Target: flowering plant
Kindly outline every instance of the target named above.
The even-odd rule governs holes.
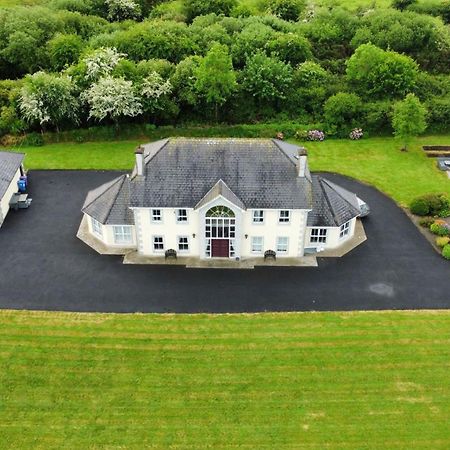
[[[325,138],[325,134],[323,131],[317,130],[309,130],[307,133],[307,140],[314,141],[323,141]]]
[[[349,137],[352,140],[358,140],[362,138],[363,136],[363,130],[360,128],[355,128],[350,132]]]

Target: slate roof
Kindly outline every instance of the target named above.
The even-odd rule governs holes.
[[[229,201],[243,210],[247,209],[246,208],[242,201],[236,196],[224,182],[220,179],[200,201],[195,207],[195,209],[198,209],[216,198],[220,195]]]
[[[130,183],[128,175],[123,175],[89,192],[83,206],[82,211],[97,220],[103,224],[116,225],[130,225],[134,224],[134,218],[132,212],[129,208],[130,204]]]
[[[0,200],[2,199],[11,183],[13,179],[15,174],[19,168],[23,161],[25,156],[23,153],[19,153],[0,151]]]
[[[359,215],[360,212],[357,205],[356,195],[333,183],[320,176],[312,174],[313,194],[313,209],[308,215],[307,225],[316,227],[321,226],[328,227],[339,226]]]
[[[145,177],[136,177],[132,180],[131,195],[131,205],[135,207],[195,207],[217,182],[221,179],[242,202],[246,208],[289,209],[310,209],[312,204],[311,182],[306,178],[298,177],[295,162],[280,146],[277,141],[268,139],[198,139],[176,138],[160,141],[160,150],[153,151],[151,158],[146,156]]]

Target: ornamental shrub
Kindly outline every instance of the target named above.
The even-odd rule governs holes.
[[[434,234],[440,236],[449,236],[450,234],[450,227],[444,223],[440,223],[444,221],[435,221],[430,227],[430,231]]]
[[[450,202],[448,198],[445,194],[428,194],[416,198],[411,202],[410,207],[411,213],[421,216],[431,215],[436,216],[447,217],[448,211],[450,207]]]
[[[355,128],[350,132],[349,137],[352,140],[358,140],[362,138],[364,133],[363,134],[363,130],[360,128]]]
[[[450,237],[448,236],[441,236],[436,238],[436,242],[437,246],[442,248],[446,246],[450,241]]]
[[[325,138],[325,134],[323,131],[317,130],[309,130],[307,133],[307,140],[312,141],[323,141]]]
[[[450,244],[448,244],[444,246],[442,250],[442,255],[445,259],[450,260]]]
[[[430,212],[430,208],[429,204],[424,198],[420,197],[413,200],[410,205],[410,211],[414,214],[420,216],[427,216]]]
[[[435,220],[433,217],[427,216],[422,218],[419,221],[419,225],[421,226],[429,229],[432,224],[433,224]]]

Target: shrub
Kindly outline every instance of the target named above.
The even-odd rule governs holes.
[[[415,0],[393,0],[392,3],[392,7],[401,11],[405,10],[406,9],[411,5],[417,1]]]
[[[444,223],[439,223],[442,221],[435,221],[430,227],[430,231],[434,234],[440,236],[449,236],[450,234],[450,227]]]
[[[352,140],[358,140],[362,138],[364,133],[363,134],[363,130],[360,128],[355,128],[350,132],[349,137]]]
[[[438,214],[439,217],[443,218],[450,217],[450,208],[447,207],[447,208],[442,209]]]
[[[29,133],[24,139],[21,143],[25,146],[43,146],[44,144],[44,140],[42,134],[38,133]]]
[[[420,216],[425,216],[429,214],[430,212],[430,208],[429,204],[426,200],[421,197],[420,197],[413,200],[410,205],[410,211],[414,214]]]
[[[323,131],[317,130],[309,130],[307,133],[307,140],[314,141],[323,141],[325,138],[325,134]]]
[[[442,255],[445,259],[450,260],[450,244],[448,244],[444,246],[442,250]]]
[[[446,236],[441,236],[436,238],[436,245],[441,248],[447,245],[450,241],[450,237]]]
[[[300,15],[305,8],[307,2],[303,0],[270,0],[268,7],[268,11],[272,14],[277,16],[284,20],[291,21],[297,21]]]
[[[325,122],[331,130],[338,131],[341,136],[346,136],[350,129],[351,129],[357,125],[361,119],[362,107],[362,101],[358,96],[352,93],[340,92],[328,98],[324,105],[324,114]]]
[[[424,217],[419,220],[419,225],[421,226],[429,229],[432,224],[433,224],[435,220],[433,217],[427,216],[428,217]]]

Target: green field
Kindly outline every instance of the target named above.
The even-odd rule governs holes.
[[[316,313],[238,315],[134,315],[4,312],[0,313],[0,448],[5,449],[200,449],[208,448],[297,449],[450,449],[450,312]]]
[[[302,143],[309,151],[309,162],[312,170],[336,172],[350,176],[373,185],[393,198],[400,204],[407,205],[415,196],[431,192],[446,192],[450,194],[450,181],[445,174],[437,169],[434,160],[426,157],[421,148],[423,144],[436,145],[450,144],[450,134],[439,136],[426,136],[415,139],[409,152],[399,152],[400,144],[392,138],[378,137],[359,141],[341,140],[328,140],[319,143],[315,142]],[[29,169],[98,169],[113,170],[120,169],[130,171],[134,162],[134,148],[139,144],[142,140],[106,142],[92,142],[79,144],[71,143],[52,144],[39,147],[24,147],[15,150],[27,153],[26,164]],[[148,140],[155,139],[149,136]]]

